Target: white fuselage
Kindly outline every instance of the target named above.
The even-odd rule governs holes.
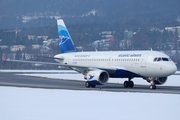
[[[117,69],[126,70],[141,76],[146,77],[165,77],[175,73],[177,69],[177,68],[173,61],[165,54],[160,52],[154,51],[108,51],[106,52],[76,52],[60,54],[56,55],[55,58],[60,58],[64,59],[63,61],[57,60],[55,60],[61,63],[61,64],[65,64],[69,66],[87,67],[92,68],[105,69]],[[161,58],[161,60],[156,60],[159,58]],[[120,76],[114,76],[117,77],[122,77]]]

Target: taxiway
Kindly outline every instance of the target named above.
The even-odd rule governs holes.
[[[103,91],[122,92],[132,92],[151,93],[159,93],[176,94],[180,94],[180,87],[168,86],[157,86],[157,89],[155,90],[150,90],[148,85],[135,85],[134,88],[124,88],[122,84],[107,83],[107,84],[102,86],[98,86],[95,88],[86,88],[83,81],[66,80],[60,79],[53,79],[42,77],[23,76],[19,75],[14,75],[17,73],[0,73],[0,86],[5,86],[24,87],[36,88],[53,89],[60,89],[79,90],[90,90]]]

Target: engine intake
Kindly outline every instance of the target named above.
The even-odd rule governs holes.
[[[88,74],[83,77],[92,83],[98,85],[98,84],[101,85],[107,83],[108,79],[109,81],[109,76],[108,72],[107,72],[103,70],[97,70],[93,71],[90,71],[87,73]]]
[[[161,85],[165,83],[167,79],[167,77],[159,77],[161,78],[157,78],[154,80],[155,84],[157,84]]]
[[[162,77],[158,78],[155,78],[154,83],[158,85],[161,85],[165,83],[167,79],[167,77]],[[150,84],[150,81],[147,77],[146,79],[148,83],[149,82]]]

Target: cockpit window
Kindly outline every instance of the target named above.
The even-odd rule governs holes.
[[[171,59],[170,58],[166,58],[156,57],[156,59],[155,57],[153,61],[171,61]]]
[[[163,59],[159,58],[158,57],[157,61],[161,61]]]
[[[153,61],[156,61],[158,59],[156,58],[155,57]]]
[[[169,59],[167,58],[162,58],[163,61],[169,61]]]

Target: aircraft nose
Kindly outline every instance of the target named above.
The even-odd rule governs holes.
[[[173,63],[173,65],[169,66],[168,70],[170,74],[174,74],[177,70],[177,66]]]

